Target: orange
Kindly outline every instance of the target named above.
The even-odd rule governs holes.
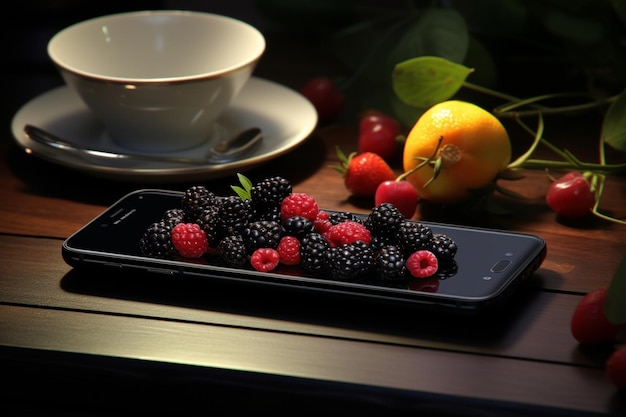
[[[406,138],[403,154],[403,167],[406,174],[425,160],[431,160],[405,178],[416,187],[421,199],[439,203],[452,203],[459,202],[469,197],[470,191],[483,188],[490,184],[511,161],[511,145],[507,131],[494,115],[475,104],[458,100],[448,100],[435,105],[420,116]],[[439,163],[440,167],[435,177],[435,167]]]

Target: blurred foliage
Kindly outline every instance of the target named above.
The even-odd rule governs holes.
[[[396,113],[402,120],[409,121],[415,117],[415,109],[408,107],[396,98],[391,85],[391,75],[396,64],[414,57],[425,56],[441,57],[473,69],[469,79],[472,83],[524,95],[561,91],[583,91],[593,96],[614,95],[626,86],[626,0],[445,0],[435,1],[407,0],[403,1],[343,0],[257,0],[257,6],[265,16],[294,30],[315,34],[322,39],[323,45],[345,68],[343,86],[353,99],[365,107],[376,107]]]

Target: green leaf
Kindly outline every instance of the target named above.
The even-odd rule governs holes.
[[[410,59],[396,65],[392,75],[393,88],[395,92],[402,101],[412,106],[426,108],[452,97],[462,86],[467,76],[474,70],[440,57],[425,56]]]
[[[626,90],[624,90],[618,97],[616,101],[611,105],[607,112],[603,123],[602,132],[602,139],[605,143],[618,150],[622,151],[626,151],[626,117],[623,116],[626,115]]]
[[[425,10],[422,14],[416,15],[411,24],[389,53],[389,58],[392,65],[417,56],[438,56],[459,63],[463,62],[467,52],[469,41],[469,35],[467,26],[463,17],[458,11],[452,9],[430,8]]]
[[[610,322],[617,324],[626,323],[626,254],[622,259],[612,279],[607,292],[607,297],[604,308],[605,314]]]
[[[587,47],[599,44],[606,36],[606,32],[602,22],[595,20],[590,16],[577,16],[563,12],[559,10],[546,10],[543,14],[544,24],[549,31],[567,43]]]
[[[238,172],[237,176],[240,182],[241,186],[234,185],[230,188],[243,200],[247,200],[251,199],[251,190],[253,186],[252,182],[244,175]]]

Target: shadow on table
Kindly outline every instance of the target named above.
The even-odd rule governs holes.
[[[323,293],[309,289],[300,290],[254,283],[234,283],[219,280],[176,278],[154,274],[139,272],[73,269],[62,279],[61,287],[68,292],[157,304],[257,317],[368,332],[392,336],[417,338],[444,343],[458,343],[479,348],[510,346],[514,341],[544,308],[551,295],[537,291],[542,276],[535,274],[495,312],[486,312],[479,315],[420,309],[419,307],[356,297],[343,294]]]

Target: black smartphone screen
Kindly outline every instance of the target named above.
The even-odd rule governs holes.
[[[435,233],[445,234],[455,241],[458,248],[453,269],[428,279],[412,279],[400,285],[383,285],[370,282],[340,282],[318,277],[307,277],[296,267],[282,267],[270,273],[260,273],[250,269],[227,268],[212,264],[208,261],[177,261],[149,258],[142,255],[139,248],[139,242],[147,227],[160,219],[166,210],[181,207],[182,193],[163,190],[139,190],[125,196],[66,240],[63,245],[63,256],[67,263],[75,267],[101,265],[140,269],[183,276],[190,275],[215,279],[226,279],[239,282],[251,281],[309,289],[335,292],[358,296],[374,297],[383,300],[442,305],[469,310],[474,310],[494,303],[513,291],[518,284],[538,269],[546,255],[546,246],[543,238],[528,234],[425,222]]]

